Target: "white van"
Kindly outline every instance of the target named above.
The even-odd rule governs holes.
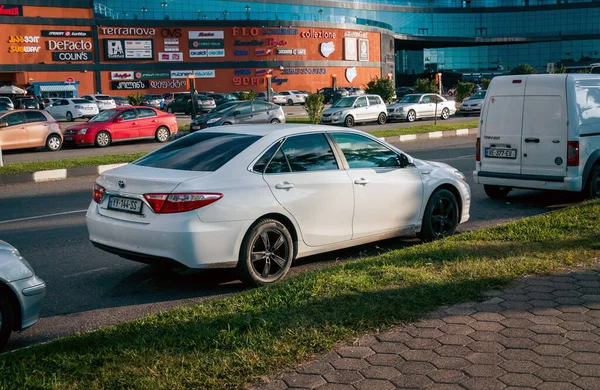
[[[506,196],[512,188],[556,190],[583,192],[590,198],[600,198],[600,75],[580,74],[549,74],[539,75],[500,76],[493,79],[486,94],[477,141],[474,183],[483,184],[486,194],[492,198],[501,198]]]

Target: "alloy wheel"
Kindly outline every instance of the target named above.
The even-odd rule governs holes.
[[[453,230],[455,226],[454,222],[457,218],[457,211],[454,202],[450,199],[446,197],[440,197],[433,208],[431,216],[431,223],[434,233],[439,237],[443,237],[447,235],[447,233]]]
[[[164,127],[163,129],[162,127],[158,129],[157,134],[157,138],[159,142],[166,142],[169,136],[169,131],[167,131]]]
[[[282,274],[286,272],[286,259],[289,257],[290,247],[285,236],[279,230],[270,228],[263,231],[255,237],[252,243],[250,256],[253,270],[264,279],[277,280]]]
[[[109,143],[109,137],[107,133],[103,132],[102,132],[98,134],[96,138],[99,146],[107,146]]]
[[[55,151],[59,149],[60,149],[61,143],[60,138],[57,136],[51,136],[48,140],[48,149],[52,150],[50,151]]]

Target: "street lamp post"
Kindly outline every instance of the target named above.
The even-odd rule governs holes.
[[[143,18],[144,20],[145,18],[146,12],[149,10],[145,7],[143,7],[139,10],[142,12]]]
[[[319,15],[319,19],[322,21],[323,20],[323,16],[322,16],[324,11],[323,10],[322,8],[318,10]]]
[[[224,10],[223,13],[223,19],[226,20],[227,20],[227,16],[229,12],[226,10]]]
[[[252,8],[248,5],[246,5],[245,8],[246,12],[247,20],[250,20],[250,10]]]

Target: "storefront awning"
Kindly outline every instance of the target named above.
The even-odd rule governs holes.
[[[40,91],[43,92],[60,92],[75,91],[76,89],[74,85],[41,85],[40,87]]]

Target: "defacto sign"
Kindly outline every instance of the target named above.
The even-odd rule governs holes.
[[[93,57],[93,52],[52,52],[52,60],[55,61],[91,61]]]
[[[92,37],[91,31],[82,31],[62,30],[41,30],[41,36],[46,37],[55,37],[76,38],[83,38]]]
[[[139,80],[137,81],[112,81],[111,84],[111,88],[114,90],[131,90],[148,89],[150,84],[146,81]]]
[[[155,35],[156,31],[154,28],[148,28],[126,27],[122,28],[118,27],[101,27],[100,30],[102,35],[106,35],[129,36],[151,36]]]
[[[65,50],[74,51],[88,51],[92,50],[92,43],[89,41],[85,41],[81,40],[77,41],[66,40],[60,41],[53,40],[49,40],[47,43],[48,50],[53,51],[67,51]]]
[[[188,34],[189,39],[193,40],[194,39],[224,39],[224,32],[222,31],[189,31]]]
[[[5,5],[0,5],[0,16],[23,16],[23,9],[21,5],[17,5],[3,4]]]

